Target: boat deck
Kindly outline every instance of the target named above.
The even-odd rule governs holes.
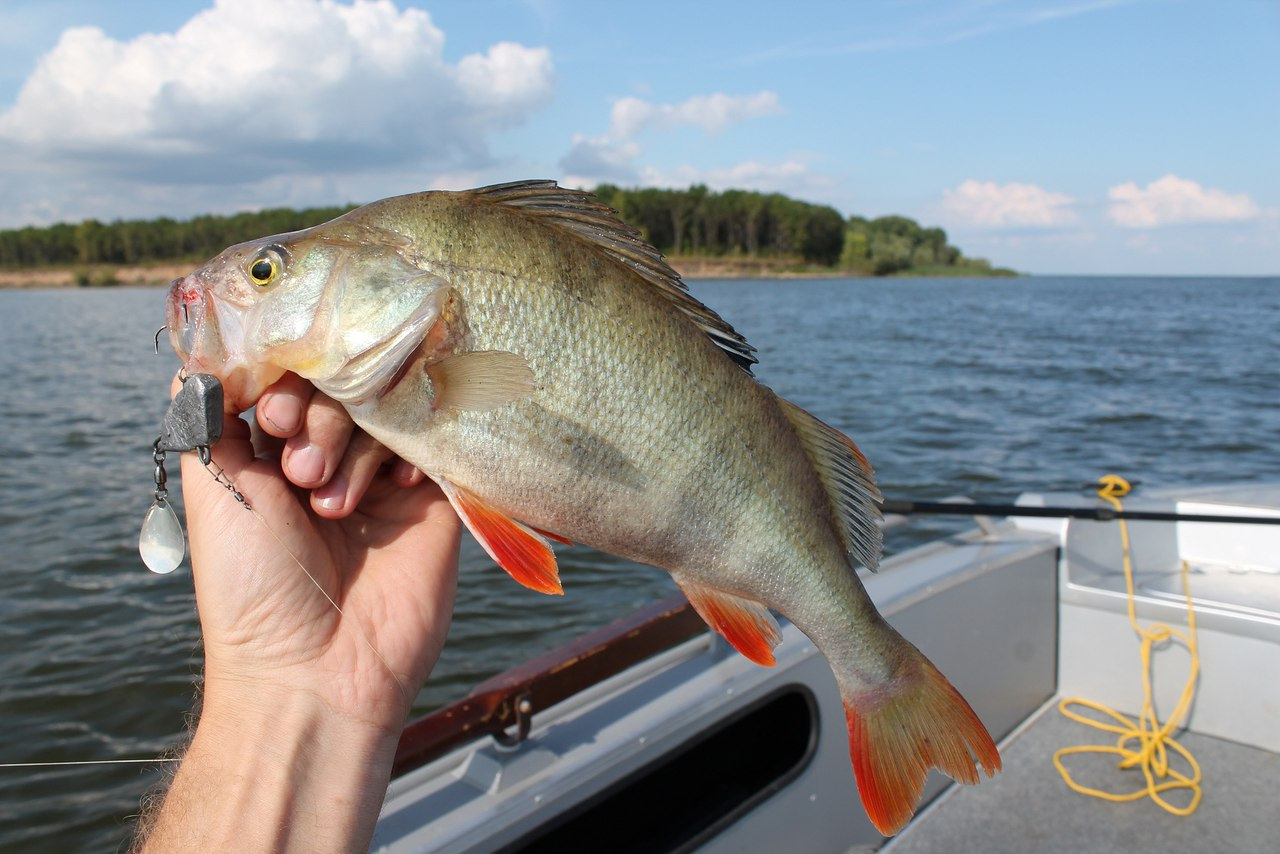
[[[1186,818],[1170,814],[1147,798],[1125,803],[1115,803],[1081,795],[1067,788],[1053,764],[1053,751],[1069,745],[1113,744],[1113,736],[1066,719],[1058,712],[1056,700],[1044,707],[1002,745],[1003,773],[977,787],[951,786],[899,836],[878,848],[884,854],[929,854],[933,852],[980,851],[990,854],[1035,851],[1039,854],[1075,854],[1082,851],[1252,852],[1274,850],[1280,835],[1276,788],[1280,780],[1280,754],[1197,733],[1183,732],[1177,739],[1201,765],[1203,798],[1197,810]],[[1117,770],[1113,756],[1076,755],[1067,759],[1079,783],[1109,791],[1126,792],[1143,785],[1140,770]],[[1167,792],[1169,803],[1181,806],[1189,802],[1189,791]]]

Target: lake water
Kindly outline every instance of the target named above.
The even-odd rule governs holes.
[[[760,380],[853,437],[877,468],[886,497],[928,500],[963,493],[979,500],[1005,501],[1026,490],[1069,489],[1113,471],[1151,486],[1280,479],[1280,279],[1035,278],[1017,279],[694,282],[693,289],[760,348]],[[0,291],[0,762],[158,757],[181,733],[201,655],[189,571],[156,577],[142,567],[136,551],[138,527],[152,497],[151,450],[177,361],[166,347],[153,356],[152,336],[163,321],[163,293],[155,289]],[[463,549],[461,590],[448,647],[417,707],[422,711],[462,695],[469,685],[672,591],[667,575],[579,548],[561,553],[564,598],[542,597],[512,582],[469,540]],[[141,794],[159,778],[153,766],[89,766],[34,770],[0,768],[0,850],[113,850],[128,837]],[[964,521],[932,519],[891,535],[888,547],[896,551],[964,525]]]

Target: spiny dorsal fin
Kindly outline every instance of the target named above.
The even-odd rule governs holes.
[[[783,412],[791,423],[822,482],[835,510],[838,528],[849,556],[873,571],[877,568],[882,546],[882,532],[877,523],[881,516],[878,506],[881,499],[870,463],[850,439],[801,408],[780,397],[775,396]]]
[[[471,191],[472,195],[496,203],[518,208],[588,241],[656,287],[739,365],[749,372],[752,364],[756,363],[755,349],[720,316],[692,296],[678,274],[664,260],[659,252],[641,239],[639,231],[619,220],[612,209],[598,202],[588,192],[560,187],[552,180],[529,180],[490,186]]]

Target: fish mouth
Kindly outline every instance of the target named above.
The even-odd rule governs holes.
[[[243,310],[225,303],[215,298],[207,282],[197,272],[174,280],[169,287],[166,303],[166,322],[172,347],[182,360],[185,375],[201,373],[213,375],[219,379],[224,389],[224,406],[228,412],[242,412],[256,404],[263,391],[284,372],[266,365],[250,363],[244,356]]]

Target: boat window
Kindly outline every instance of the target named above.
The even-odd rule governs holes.
[[[817,705],[810,691],[797,685],[789,686],[728,719],[715,730],[691,740],[552,824],[504,850],[511,852],[562,852],[577,850],[585,843],[612,853],[687,850],[708,839],[799,775],[815,753],[818,728]]]

